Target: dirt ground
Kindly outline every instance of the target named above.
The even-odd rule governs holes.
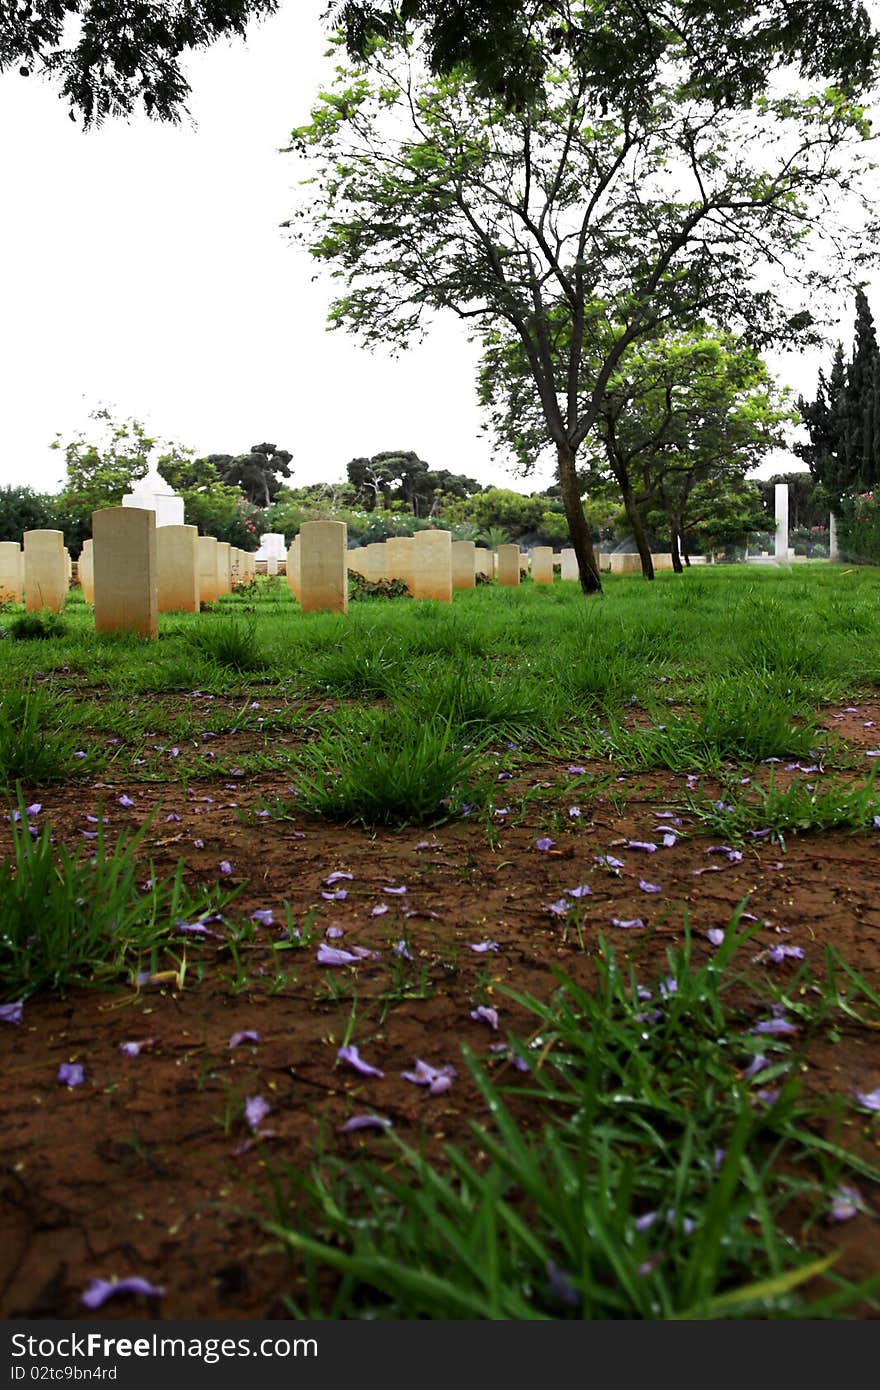
[[[298,817],[291,822],[256,816],[264,801],[289,793],[285,777],[198,780],[188,786],[113,777],[92,787],[27,788],[59,840],[75,845],[103,811],[112,830],[137,828],[153,813],[144,849],[158,873],[170,873],[182,855],[191,882],[245,885],[227,914],[235,923],[271,909],[274,923],[258,927],[239,974],[215,938],[182,940],[188,963],[182,990],[172,982],[31,999],[19,1026],[1,1025],[0,1316],[8,1318],[270,1318],[287,1316],[281,1297],[290,1286],[289,1268],[253,1217],[268,1213],[264,1159],[305,1166],[322,1126],[332,1144],[354,1152],[381,1143],[372,1131],[340,1132],[347,1117],[377,1111],[412,1141],[465,1140],[469,1120],[485,1110],[459,1054],[462,1042],[484,1055],[498,1036],[469,1014],[479,1002],[498,1008],[502,1029],[526,1029],[527,1019],[498,986],[549,997],[553,964],[587,980],[600,931],[637,962],[640,979],[661,970],[667,947],[681,940],[688,913],[700,960],[713,950],[707,930],[725,926],[742,899],[760,922],[752,953],[781,942],[799,945],[817,973],[830,944],[877,989],[880,984],[880,840],[877,833],[808,835],[781,845],[755,838],[737,863],[711,851],[715,841],[674,819],[688,780],[671,774],[621,776],[592,801],[577,792],[578,767],[607,774],[610,768],[571,757],[555,761],[501,744],[498,808],[538,788],[523,824],[498,813],[493,837],[475,817],[430,830],[364,831]],[[804,1078],[811,1091],[830,1098],[880,1086],[880,1055],[868,1030],[840,1026],[806,1041]],[[839,1272],[861,1279],[878,1267],[877,1220],[867,1212],[844,1224],[810,1233],[817,1250],[844,1247]],[[876,746],[880,704],[857,701],[828,711],[825,723],[863,753]],[[79,1300],[92,1279],[139,1275],[166,1289],[163,1298],[117,1298],[94,1315]],[[284,934],[284,899],[300,929],[312,913],[309,945],[283,953],[291,977],[274,992],[267,945]],[[453,1087],[437,1097],[401,1077],[416,1059],[457,1068]],[[841,1139],[876,1160],[880,1134],[876,1121],[849,1105]],[[364,1077],[335,1059],[352,1010],[356,990],[355,1042],[384,1077]],[[589,883],[580,936],[549,909],[566,889]],[[315,956],[320,943],[379,952],[356,966],[321,966]],[[269,1104],[264,1145],[254,1143],[244,1115],[244,1101],[258,1094]],[[246,752],[251,736],[226,735],[210,744],[219,756]],[[85,1083],[69,1088],[55,1079],[61,1062],[83,1064]],[[753,965],[780,982],[792,977],[799,961]],[[403,938],[413,959],[392,976],[393,946]],[[230,1049],[230,1035],[245,1029],[260,1036]],[[618,872],[596,862],[608,853],[624,861]],[[131,1041],[146,1043],[135,1057],[119,1049]],[[658,845],[655,852],[627,847],[627,840]],[[643,928],[612,924],[641,918]],[[663,890],[644,892],[640,878]],[[489,940],[499,949],[470,949]]]

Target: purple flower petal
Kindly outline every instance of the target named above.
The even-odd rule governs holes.
[[[798,1026],[781,1017],[775,1017],[768,1020],[764,1020],[755,1025],[750,1031],[754,1034],[774,1036],[793,1036],[799,1032]]]
[[[662,893],[662,887],[640,878],[638,881],[638,885],[640,890],[648,894],[655,894]]]
[[[580,806],[570,806],[568,809],[568,816],[573,819],[582,817],[582,812]]]
[[[23,1016],[23,1002],[18,1002],[0,1005],[0,1022],[4,1022],[10,1024],[21,1024]]]
[[[377,1128],[384,1131],[392,1127],[392,1121],[372,1114],[367,1114],[352,1117],[340,1126],[340,1133],[349,1133],[371,1128]]]
[[[677,842],[677,836],[671,832],[664,832],[662,839],[663,847],[673,847]]]
[[[247,1099],[245,1105],[245,1120],[253,1132],[258,1132],[260,1125],[270,1112],[270,1107],[262,1096],[257,1095]]]
[[[327,939],[338,939],[344,936],[344,930],[337,926],[329,926],[326,932]]]
[[[401,938],[392,948],[392,954],[401,959],[412,961],[413,957],[408,949],[406,941]]]
[[[545,1264],[549,1294],[557,1301],[564,1306],[573,1308],[581,1305],[582,1298],[570,1281],[570,1276],[552,1261],[548,1259]]]
[[[125,1042],[120,1045],[120,1051],[129,1056],[138,1056],[143,1049],[151,1047],[155,1044],[156,1038],[149,1038],[138,1041],[129,1041]]]
[[[428,1086],[430,1094],[437,1095],[449,1089],[456,1074],[455,1069],[448,1064],[436,1069],[420,1059],[415,1059],[414,1071],[402,1073],[403,1078],[413,1084]]]
[[[556,842],[550,837],[542,837],[535,841],[537,849],[542,852],[546,852],[553,848]]]
[[[227,876],[232,874],[233,870],[232,864],[227,860],[221,860],[219,866],[219,871],[221,875]]]
[[[668,997],[678,992],[678,981],[673,977],[669,976],[660,982],[659,989],[661,996]]]
[[[90,1309],[101,1308],[109,1299],[122,1294],[142,1294],[149,1297],[163,1297],[165,1292],[164,1288],[152,1284],[140,1276],[130,1276],[122,1279],[111,1281],[95,1278],[81,1297],[81,1303]]]
[[[205,842],[202,838],[197,838],[193,840],[193,844],[195,848],[201,850],[205,848]]]
[[[381,1078],[385,1075],[383,1071],[365,1062],[360,1056],[358,1047],[354,1045],[348,1045],[338,1049],[337,1058],[342,1061],[347,1063],[364,1076]]]
[[[720,947],[724,941],[725,933],[723,929],[715,928],[709,928],[706,934],[709,941],[714,947]]]
[[[583,767],[578,765],[569,765],[566,770],[570,774],[576,776],[585,774],[587,770]]]
[[[642,918],[628,919],[610,918],[611,925],[620,928],[625,929],[644,928],[645,924]]]
[[[568,912],[572,910],[572,905],[569,900],[562,898],[549,905],[546,910],[553,915],[558,916],[565,916]]]
[[[626,848],[640,850],[648,853],[652,853],[656,852],[657,848],[656,844],[649,842],[643,842],[632,840],[628,840],[625,845]]]
[[[189,934],[218,939],[222,939],[220,934],[210,930],[203,922],[188,923],[181,921],[175,923],[175,930],[181,934]]]
[[[321,897],[326,900],[345,900],[348,895],[346,888],[333,891],[321,891]]]
[[[474,1020],[486,1022],[492,1029],[497,1031],[499,1024],[497,1011],[490,1007],[480,1005],[470,1012],[469,1017]]]
[[[173,823],[181,821],[181,816],[175,812],[171,812],[165,818],[165,823]]]
[[[757,1054],[749,1065],[742,1073],[743,1080],[750,1080],[760,1072],[766,1069],[770,1064],[769,1059],[765,1056],[761,1054]]]
[[[602,856],[597,856],[596,860],[597,864],[603,865],[603,866],[613,870],[618,870],[624,867],[624,862],[609,854]]]
[[[383,886],[380,891],[390,895],[405,895],[408,891],[406,886]]]
[[[371,917],[376,917],[384,915],[389,911],[389,906],[386,904],[381,904],[372,908],[370,913]]]
[[[849,1220],[856,1216],[863,1207],[861,1195],[856,1188],[842,1184],[837,1188],[832,1197],[831,1206],[826,1218],[830,1224]]]
[[[69,1087],[75,1087],[84,1083],[84,1069],[82,1065],[78,1063],[61,1063],[58,1068],[56,1079],[58,1083],[67,1085]]]
[[[341,871],[334,871],[323,879],[323,883],[328,886],[331,886],[335,883],[344,880],[349,881],[353,881],[353,875],[347,872]]]
[[[858,1104],[865,1109],[874,1112],[880,1112],[880,1087],[870,1092],[854,1090],[853,1094]]]
[[[589,885],[584,884],[573,888],[568,888],[564,890],[567,896],[578,899],[592,894]]]
[[[331,947],[322,942],[318,947],[316,957],[317,963],[330,966],[353,964],[358,963],[360,957],[348,951],[342,949]]]
[[[467,943],[469,948],[476,953],[485,953],[491,951],[497,951],[500,949],[497,942],[490,940],[485,940],[479,943]]]
[[[235,1048],[246,1042],[250,1042],[255,1044],[260,1042],[260,1034],[254,1030],[242,1030],[233,1033],[229,1039],[228,1046],[229,1050]]]
[[[118,804],[123,807],[128,808],[134,806],[134,801],[126,795],[124,794],[118,798]]]
[[[257,909],[251,915],[251,920],[261,925],[268,927],[274,925],[273,909]]]

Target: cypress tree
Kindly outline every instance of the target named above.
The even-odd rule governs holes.
[[[837,343],[830,373],[827,377],[820,369],[816,398],[811,403],[799,397],[798,406],[809,435],[809,443],[795,446],[795,451],[807,464],[816,483],[820,483],[835,511],[843,494],[852,489],[862,492],[872,490],[880,478],[880,355],[873,318],[866,296],[860,289],[856,295],[856,315],[853,351],[850,363],[845,363],[841,344]]]

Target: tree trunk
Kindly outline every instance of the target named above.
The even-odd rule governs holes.
[[[650,548],[641,517],[631,491],[623,488],[623,497],[626,514],[631,526],[641,560],[643,577],[648,580],[654,580],[654,571]]]
[[[671,526],[671,555],[673,571],[679,575],[683,572],[679,542],[679,534],[674,522]]]
[[[602,588],[598,564],[580,498],[580,491],[575,468],[575,451],[566,443],[557,445],[558,477],[573,549],[577,557],[581,589],[586,594],[600,593]]]

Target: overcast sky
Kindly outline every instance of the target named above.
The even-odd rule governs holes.
[[[299,0],[252,29],[248,42],[224,41],[189,62],[194,127],[162,125],[141,117],[83,134],[50,84],[9,73],[0,76],[0,178],[6,212],[0,223],[0,263],[3,267],[0,385],[2,428],[0,482],[56,491],[64,471],[63,455],[49,447],[57,432],[66,440],[88,424],[88,411],[104,403],[120,417],[137,416],[152,434],[206,452],[238,453],[265,439],[293,452],[294,484],[342,477],[348,459],[392,448],[414,449],[432,465],[528,492],[551,481],[548,475],[518,480],[493,458],[474,396],[476,352],[455,320],[441,321],[428,342],[398,357],[366,352],[350,336],[324,328],[333,283],[290,243],[279,224],[291,213],[298,170],[292,156],[279,154],[293,126],[305,121],[322,79],[330,70],[320,18],[324,0]],[[806,393],[813,391],[819,356],[773,359],[783,381]],[[849,297],[841,299],[843,340],[852,338]],[[796,466],[787,456],[773,465]]]

